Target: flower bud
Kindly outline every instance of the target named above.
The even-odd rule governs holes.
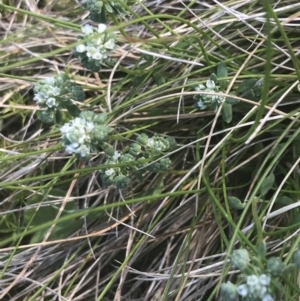
[[[136,156],[141,152],[141,145],[137,143],[133,143],[130,148],[129,151],[131,155]]]
[[[245,249],[238,249],[233,252],[231,258],[231,262],[233,266],[241,270],[245,269],[248,264],[249,264],[250,260],[249,254],[247,250]]]
[[[117,188],[122,189],[128,187],[130,183],[130,179],[127,177],[123,175],[121,175],[117,176],[114,180],[114,182],[117,187]]]
[[[111,157],[114,156],[115,152],[113,146],[112,146],[109,144],[105,142],[101,144],[101,148],[102,148],[106,155],[111,156]]]
[[[270,271],[270,273],[274,276],[279,276],[283,271],[285,265],[284,264],[281,259],[282,258],[276,257],[270,257],[267,261],[267,267]]]
[[[121,156],[120,159],[121,162],[131,162],[135,160],[134,156],[130,154],[125,154]]]
[[[136,139],[137,142],[144,146],[146,146],[148,142],[148,136],[146,134],[142,133],[143,134],[138,135]]]
[[[162,171],[166,171],[170,169],[172,164],[172,161],[168,158],[164,158],[159,161],[160,165],[160,170]]]
[[[228,281],[227,283],[223,283],[221,286],[220,293],[223,299],[227,301],[238,301],[239,299],[237,288],[234,284]]]
[[[105,122],[107,118],[107,114],[105,113],[101,113],[99,114],[95,114],[94,121],[96,124],[104,124],[104,122]]]

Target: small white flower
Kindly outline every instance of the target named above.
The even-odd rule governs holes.
[[[55,81],[54,77],[49,77],[45,79],[45,83],[49,85],[55,85]]]
[[[67,153],[71,154],[75,152],[75,150],[72,145],[66,145],[65,149]]]
[[[115,160],[116,162],[121,155],[120,152],[116,151],[115,152],[112,158],[113,158],[114,162]]]
[[[259,280],[257,276],[255,275],[250,275],[252,276],[248,276],[247,279],[247,284],[250,286],[257,286],[255,285],[259,284]]]
[[[259,276],[259,282],[263,285],[267,286],[269,285],[271,280],[270,276],[263,274]]]
[[[225,102],[226,98],[226,97],[221,96],[217,96],[217,101],[218,103],[222,103]]]
[[[196,91],[200,91],[206,89],[205,85],[201,84],[199,84],[195,89]]]
[[[246,284],[241,284],[243,285],[239,285],[237,288],[237,290],[238,294],[242,296],[243,297],[245,297],[248,293],[248,288]]]
[[[76,46],[76,51],[80,53],[82,53],[86,51],[86,49],[85,45],[81,44]]]
[[[98,24],[98,31],[97,29],[98,33],[102,33],[106,30],[107,26],[104,24]]]
[[[84,125],[85,121],[86,120],[81,119],[83,118],[77,117],[73,120],[72,121],[72,126],[79,128],[80,128]]]
[[[154,146],[154,139],[153,138],[149,138],[147,142],[147,146],[152,147]]]
[[[262,298],[268,291],[267,287],[266,286],[262,286],[260,293],[260,298]]]
[[[106,169],[105,174],[108,176],[110,176],[114,174],[114,170],[111,168],[107,170]]]
[[[97,52],[92,55],[92,58],[95,60],[102,60],[103,59],[103,55],[101,54],[99,50]]]
[[[60,129],[60,130],[62,134],[66,134],[70,132],[71,131],[71,127],[69,123],[65,123]]]
[[[42,94],[35,94],[34,98],[32,99],[35,101],[39,104],[45,103],[46,99],[44,98]]]
[[[197,103],[198,108],[200,108],[202,110],[206,108],[207,106],[202,102],[204,101],[199,100]]]
[[[51,92],[50,93],[54,96],[58,96],[59,95],[61,91],[60,88],[56,87],[52,87]]]
[[[93,27],[91,25],[87,24],[83,26],[82,27],[82,31],[85,35],[89,35],[93,33]]]
[[[90,148],[85,145],[81,145],[78,150],[79,150],[79,152],[81,156],[82,157],[86,157],[89,153],[90,155]]]
[[[108,55],[106,54],[102,54],[103,60],[108,58]]]
[[[91,133],[94,128],[95,128],[95,124],[92,122],[87,122],[86,125],[86,131],[87,133]]]
[[[109,39],[104,45],[105,48],[108,49],[112,49],[110,50],[114,49],[115,45],[115,43],[113,39]]]
[[[265,294],[267,295],[263,296],[262,301],[274,301],[273,297],[269,294]]]
[[[57,105],[55,98],[51,97],[47,99],[46,104],[49,108],[51,108]]]
[[[208,79],[206,83],[206,87],[209,89],[214,89],[215,88],[215,84],[214,81],[213,81],[209,79]]]
[[[87,57],[92,57],[99,52],[97,50],[94,46],[87,46],[86,53]]]
[[[103,44],[103,38],[105,37],[100,37],[94,40],[93,41],[93,45],[100,46],[104,45]]]
[[[87,137],[84,133],[83,135],[81,135],[78,139],[78,143],[81,144],[82,144],[86,141]]]
[[[157,141],[154,145],[155,150],[158,151],[163,151],[161,150],[165,149],[165,144],[164,146],[163,142],[159,141]]]

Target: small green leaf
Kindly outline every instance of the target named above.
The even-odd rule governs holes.
[[[283,274],[288,274],[295,271],[296,269],[296,265],[291,263],[292,264],[289,264],[283,268],[282,273]]]
[[[38,113],[38,116],[41,121],[45,123],[52,124],[50,123],[54,123],[55,119],[55,115],[53,111],[54,110],[45,110],[47,111],[42,111]]]
[[[227,123],[230,123],[232,120],[232,106],[229,104],[225,102],[224,104],[223,102],[222,112],[222,116],[223,120]]]
[[[239,94],[243,94],[249,92],[255,85],[257,81],[257,79],[255,78],[252,78],[248,79],[244,79],[240,84],[237,90],[238,95]]]
[[[238,210],[240,210],[244,209],[244,205],[237,197],[231,196],[229,198],[228,196],[228,201],[230,208]]]
[[[83,102],[85,99],[85,93],[81,87],[74,83],[73,83],[70,88],[71,96],[72,99],[76,101]]]
[[[212,73],[210,76],[210,80],[212,80],[216,85],[218,83],[218,79],[216,75],[217,74]]]
[[[269,176],[264,179],[261,185],[261,195],[264,196],[268,193],[268,192],[273,186],[275,182],[275,177],[273,173],[272,172]]]
[[[107,12],[112,13],[113,13],[113,9],[112,8],[109,4],[105,4],[105,8]]]
[[[265,241],[263,241],[259,243],[258,246],[258,252],[257,250],[258,258],[262,261],[264,261],[266,258],[266,245]]]
[[[66,108],[70,114],[74,117],[79,117],[79,116],[81,112],[80,109],[75,105],[74,104],[66,106]]]
[[[284,206],[289,205],[294,203],[294,201],[288,197],[286,196],[281,196],[276,199],[276,203]]]
[[[60,110],[58,108],[55,113],[55,122],[56,124],[60,124],[62,120],[62,115]]]
[[[152,75],[153,78],[155,82],[158,86],[162,85],[166,83],[166,80],[164,76],[159,72],[154,72]]]
[[[260,86],[256,86],[256,83],[259,81],[255,78],[249,78],[251,79],[246,79],[242,81],[238,88],[237,93],[239,96],[252,100],[256,101],[260,98],[261,92],[261,88]]]
[[[138,170],[133,170],[133,173],[136,179],[141,183],[143,182],[144,178],[142,172]]]
[[[225,101],[227,104],[234,105],[240,102],[238,99],[234,98],[233,98],[229,96],[230,97],[227,97]]]
[[[223,78],[229,77],[228,76],[228,71],[226,66],[225,63],[221,62],[222,63],[218,64],[217,70],[217,74],[218,80],[221,90],[226,90],[227,82],[227,80]]]
[[[115,152],[113,146],[112,146],[109,144],[105,142],[101,144],[101,148],[102,148],[106,155],[111,156],[113,156]]]
[[[90,16],[89,16],[91,20],[98,23],[101,23],[105,24],[106,22],[106,18],[105,11],[106,10],[102,9],[100,14],[98,13],[94,13],[90,12]]]
[[[35,208],[25,210],[24,220],[27,225],[31,220],[30,226],[39,226],[45,223],[50,221],[54,221],[58,213],[60,205],[58,205],[55,207],[50,205],[46,206],[42,205],[37,212]],[[39,242],[43,239],[50,227],[44,229],[40,231],[35,232],[31,238],[30,242],[35,243]],[[28,201],[28,205],[32,205],[36,204],[36,207],[44,198],[44,202],[53,200],[48,196],[45,198],[41,193],[40,195],[36,195],[32,197],[30,201]],[[75,201],[66,203],[65,209],[60,216],[65,216],[69,214],[69,212],[77,209]],[[55,226],[49,239],[57,239],[56,232],[59,228],[66,228],[71,222],[66,221]],[[48,194],[57,197],[61,197],[65,196],[65,191],[58,189],[52,189]],[[62,238],[67,237],[68,234],[65,230],[62,234]]]
[[[140,85],[146,82],[149,78],[151,74],[147,73],[143,73],[145,74],[142,74],[138,76],[134,77],[133,81],[133,85],[136,86]]]

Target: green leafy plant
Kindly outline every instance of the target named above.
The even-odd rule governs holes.
[[[121,13],[126,13],[126,9],[124,9],[123,5],[117,0],[81,0],[80,3],[85,6],[88,11],[90,12],[89,16],[92,21],[96,22],[105,23],[106,21],[106,14],[112,14],[117,15]],[[123,0],[127,5],[131,5],[131,4],[135,3],[135,1],[131,1]]]
[[[240,270],[241,273],[238,278],[238,283],[236,284],[229,282],[222,284],[220,292],[223,300],[228,301],[274,301],[273,292],[275,288],[272,284],[272,280],[292,272],[295,268],[296,264],[285,265],[282,261],[280,257],[274,257],[266,258],[266,246],[264,242],[259,244],[257,256],[252,256],[252,261],[249,254],[246,249],[239,249],[234,251],[231,256],[231,260],[232,266]],[[297,261],[297,250],[294,254],[294,261]]]
[[[200,84],[194,89],[199,92],[199,93],[194,96],[194,98],[197,102],[193,105],[197,108],[201,110],[207,109],[214,110],[215,113],[222,103],[222,117],[225,122],[229,123],[232,119],[232,105],[239,102],[235,99],[230,97],[226,97],[218,94],[219,93],[225,93],[227,86],[227,82],[226,78],[228,75],[228,71],[226,66],[224,63],[220,63],[217,67],[217,74],[212,73],[209,79],[207,80],[205,85]],[[205,94],[208,92],[214,94]]]
[[[39,114],[39,118],[44,122],[49,123],[60,123],[62,118],[61,109],[66,108],[71,115],[75,117],[79,115],[81,111],[74,103],[74,101],[83,102],[85,99],[85,94],[82,88],[75,83],[71,81],[69,77],[65,74],[61,74],[49,77],[44,80],[41,80],[36,83],[34,87],[34,101],[44,110]]]
[[[107,31],[107,26],[104,24],[98,24],[97,28],[87,24],[82,27],[82,32],[84,35],[77,36],[78,40],[82,42],[74,48],[74,54],[89,71],[96,72],[101,69],[101,65],[112,65],[112,61],[109,55],[116,47],[115,42],[115,37],[113,33]]]

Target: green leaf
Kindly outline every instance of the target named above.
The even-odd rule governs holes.
[[[155,82],[158,86],[162,85],[166,83],[166,80],[164,76],[159,72],[154,72],[152,75],[153,78]]]
[[[217,74],[212,73],[210,76],[210,80],[214,81],[215,85],[216,84],[218,83],[218,79],[216,75]]]
[[[242,97],[252,100],[256,101],[260,98],[261,92],[261,87],[257,87],[256,84],[258,80],[255,78],[249,78],[251,79],[246,79],[242,81],[237,90],[237,94]]]
[[[229,104],[225,102],[224,104],[223,102],[222,112],[222,116],[223,120],[227,123],[230,123],[232,120],[232,106]]]
[[[60,110],[58,108],[55,113],[55,122],[56,124],[60,124],[62,120],[62,115]]]
[[[112,13],[113,13],[113,9],[112,8],[109,4],[105,4],[105,8],[107,12]]]
[[[151,74],[147,73],[143,73],[145,74],[142,74],[138,76],[134,77],[133,81],[133,85],[136,86],[140,85],[146,82],[149,78]]]
[[[225,101],[227,104],[234,105],[240,102],[238,99],[234,98],[233,98],[229,96],[230,97],[227,97]]]
[[[83,102],[85,99],[85,93],[81,87],[74,83],[73,83],[70,88],[71,92],[71,98],[76,101]]]
[[[283,268],[282,273],[284,274],[288,274],[294,272],[296,269],[296,265],[291,263],[292,264],[289,264]]]
[[[75,105],[74,104],[66,106],[66,108],[70,114],[74,117],[79,117],[79,116],[81,112],[80,109]]]
[[[255,85],[257,81],[257,79],[255,78],[252,78],[248,79],[244,79],[240,84],[237,90],[238,95],[239,94],[243,94],[250,91]]]
[[[115,152],[113,146],[112,146],[109,144],[105,142],[101,144],[101,148],[102,148],[106,155],[113,156]]]
[[[133,170],[133,172],[132,170],[133,174],[137,180],[141,183],[143,182],[144,178],[143,173],[141,171],[137,170]]]
[[[261,185],[261,195],[264,196],[266,195],[273,186],[275,182],[275,177],[273,173],[272,172],[269,176],[264,179]]]
[[[217,70],[217,74],[218,80],[221,90],[226,90],[227,85],[227,81],[226,79],[222,79],[220,78],[224,78],[228,77],[228,71],[226,66],[225,63],[221,62],[222,63],[218,64]]]
[[[285,206],[288,205],[295,203],[294,202],[292,199],[286,196],[281,196],[277,198],[275,202],[278,204]]]
[[[244,205],[237,197],[231,196],[229,198],[228,196],[228,201],[230,208],[238,210],[240,210],[244,209]]]
[[[36,212],[36,208],[43,199],[44,198],[44,202],[53,200],[54,199],[47,196],[46,198],[42,194],[38,195],[34,195],[26,205],[36,205],[35,208],[25,210],[24,220],[27,225],[31,221],[30,226],[38,226],[50,221],[54,221],[58,213],[61,204],[56,205],[55,207],[50,205],[46,206],[41,206]],[[31,238],[30,242],[32,243],[41,242],[46,234],[50,227],[49,227],[35,233]],[[67,202],[64,210],[61,215],[62,216],[68,215],[70,211],[78,210],[75,201],[71,202]],[[56,226],[53,230],[51,236],[50,234],[50,239],[55,239],[59,238],[56,235],[57,231],[62,228],[65,229],[71,223],[66,221]],[[49,195],[60,197],[65,197],[65,191],[58,189],[52,189],[49,193]],[[65,231],[61,234],[65,237],[69,234]]]
[[[266,245],[265,241],[263,241],[258,244],[258,249],[257,254],[259,259],[263,262],[266,258],[266,253],[267,253],[266,249]]]
[[[98,23],[101,23],[105,24],[106,22],[106,18],[105,11],[106,10],[102,9],[100,14],[98,13],[94,13],[90,12],[90,16],[89,16],[91,20]]]
[[[47,123],[49,124],[54,123],[55,119],[55,115],[53,111],[54,110],[47,109],[49,110],[39,112],[38,115],[38,117],[42,122]]]

